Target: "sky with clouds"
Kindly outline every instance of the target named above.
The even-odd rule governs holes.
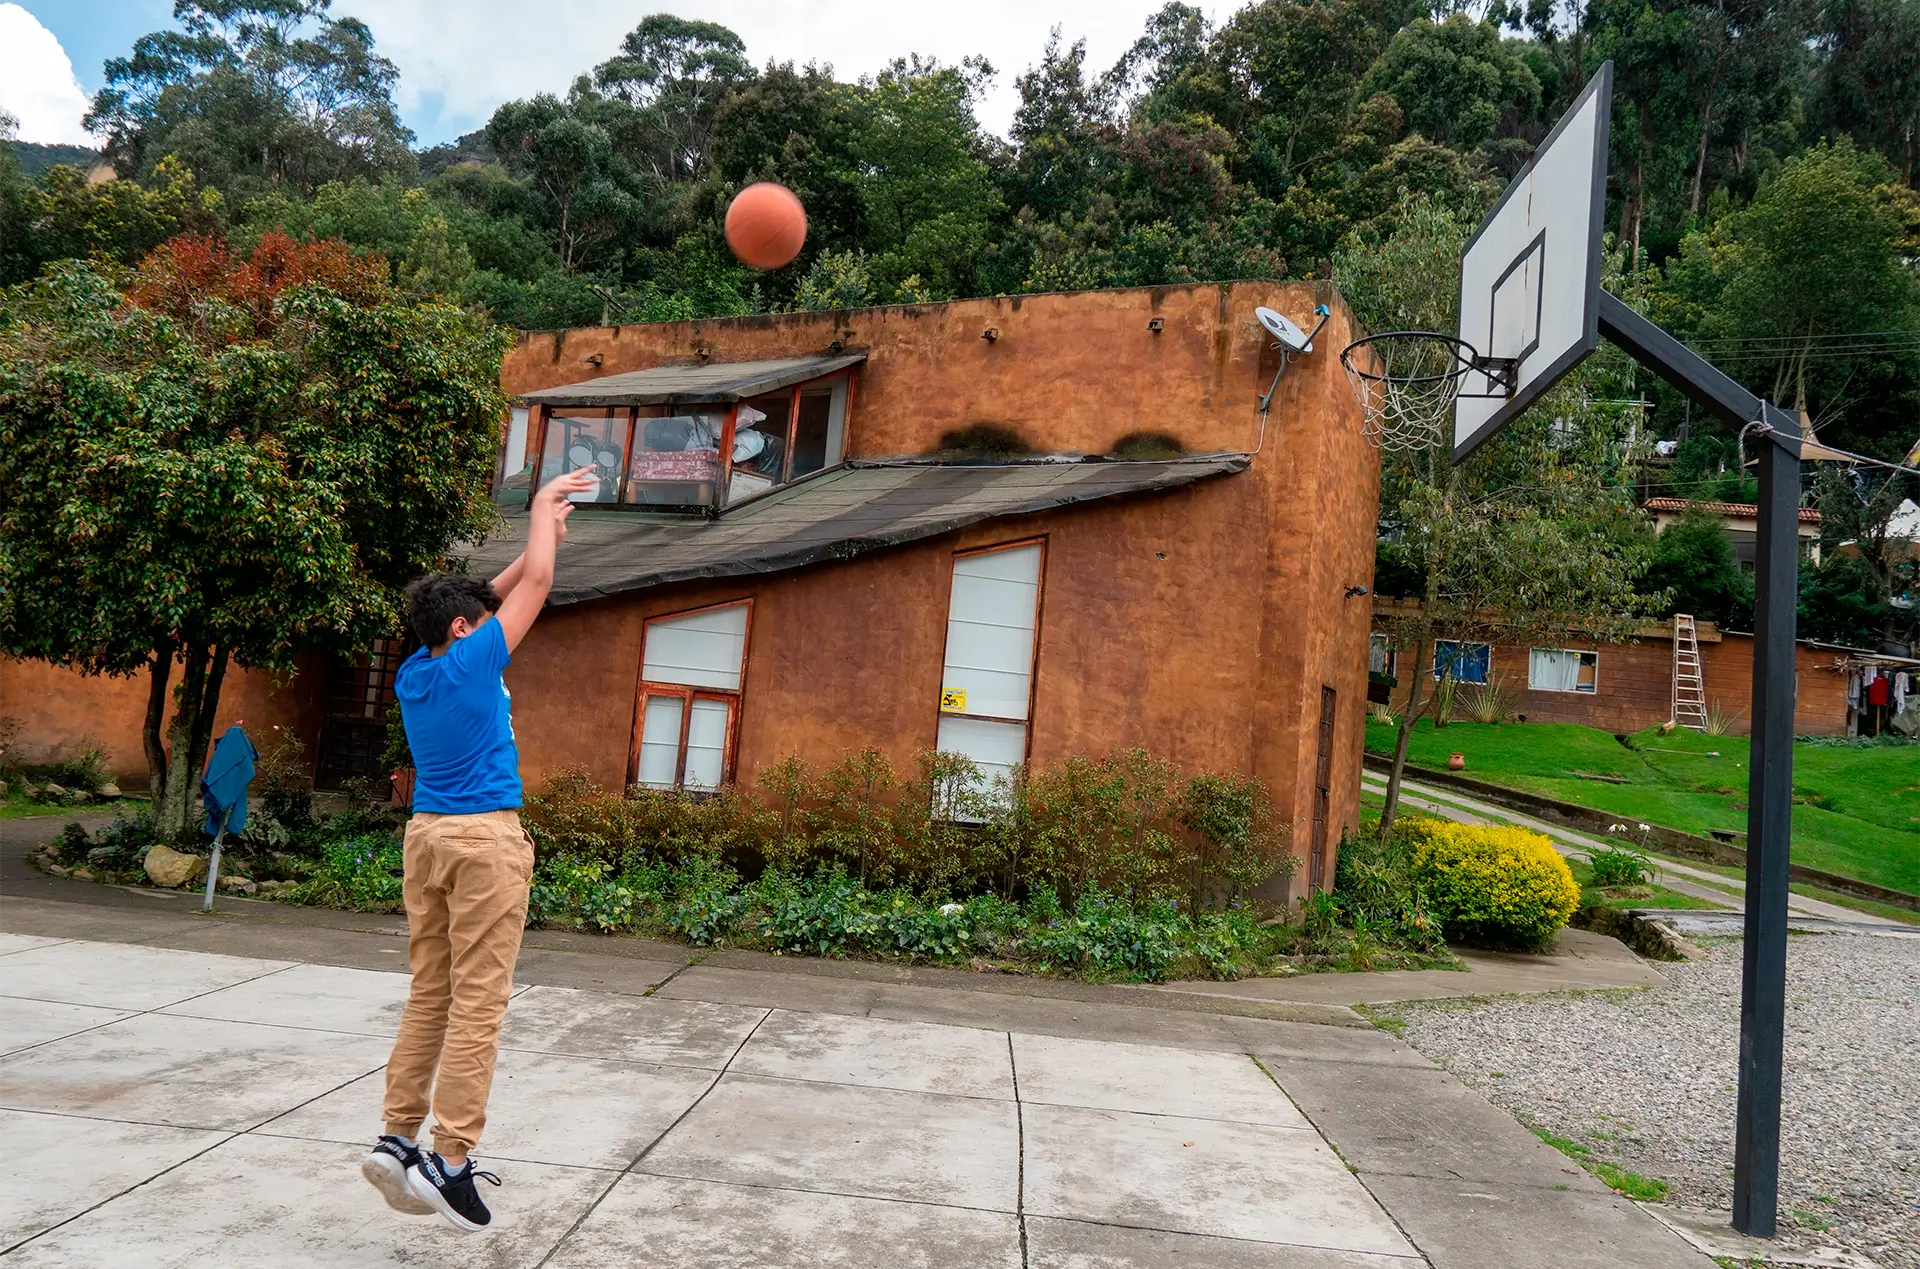
[[[999,73],[979,113],[987,128],[1004,134],[1015,104],[1013,78],[1038,60],[1051,28],[1060,26],[1064,40],[1087,39],[1091,63],[1103,68],[1124,53],[1165,0],[983,0],[936,4],[887,0],[578,0],[334,0],[333,13],[357,16],[373,29],[377,48],[400,67],[399,102],[403,117],[424,145],[447,141],[481,126],[499,103],[543,91],[564,92],[573,77],[608,57],[643,15],[666,8],[685,17],[719,21],[740,33],[755,64],[771,60],[830,63],[843,79],[874,71],[895,57],[917,52],[952,62],[969,55],[984,54]],[[10,0],[0,4],[0,107],[18,117],[23,141],[89,143],[78,121],[109,57],[123,55],[141,34],[171,25],[171,0]],[[1202,4],[1216,21],[1231,6]]]

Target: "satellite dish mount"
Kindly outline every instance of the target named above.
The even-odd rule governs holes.
[[[1256,307],[1255,315],[1263,329],[1274,338],[1281,355],[1280,364],[1267,392],[1259,398],[1258,411],[1263,415],[1267,413],[1272,399],[1293,355],[1303,355],[1313,352],[1312,340],[1325,325],[1330,315],[1328,306],[1320,303],[1314,310],[1319,319],[1311,332],[1303,332],[1297,324],[1276,310],[1264,306]]]

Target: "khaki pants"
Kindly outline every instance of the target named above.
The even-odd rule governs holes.
[[[435,1149],[444,1156],[464,1156],[480,1139],[528,904],[535,851],[514,810],[476,814],[415,813],[406,825],[402,890],[409,923],[410,994],[387,1069],[384,1117],[387,1133],[417,1138],[432,1100]]]

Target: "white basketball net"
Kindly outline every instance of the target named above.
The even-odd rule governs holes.
[[[1462,381],[1471,364],[1463,359],[1460,344],[1451,337],[1427,332],[1390,332],[1357,341],[1342,352],[1342,363],[1363,412],[1363,434],[1376,446],[1389,451],[1427,448],[1439,443],[1446,436]]]

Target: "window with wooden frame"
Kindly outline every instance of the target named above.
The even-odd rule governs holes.
[[[591,467],[596,486],[574,497],[574,502],[630,508],[708,510],[734,505],[842,461],[852,376],[842,372],[741,401],[666,405],[536,408],[523,429],[525,450],[538,454],[538,475],[525,484],[528,499],[536,487],[568,471]],[[508,450],[515,444],[509,429]]]
[[[1045,547],[1039,540],[957,554],[954,561],[936,745],[940,750],[965,754],[980,768],[983,787],[991,789],[998,779],[1010,780],[1015,768],[1028,760]]]
[[[1434,645],[1432,673],[1436,681],[1450,668],[1450,677],[1460,684],[1485,685],[1490,679],[1491,647],[1488,643],[1437,640]]]
[[[1369,673],[1391,676],[1397,674],[1397,653],[1392,635],[1384,633],[1374,633],[1370,635],[1369,654]]]
[[[715,790],[732,778],[741,705],[752,601],[748,600],[648,620],[645,631],[633,747],[632,784],[659,789]]]
[[[1597,651],[1537,648],[1529,649],[1529,688],[1533,690],[1597,694]]]

